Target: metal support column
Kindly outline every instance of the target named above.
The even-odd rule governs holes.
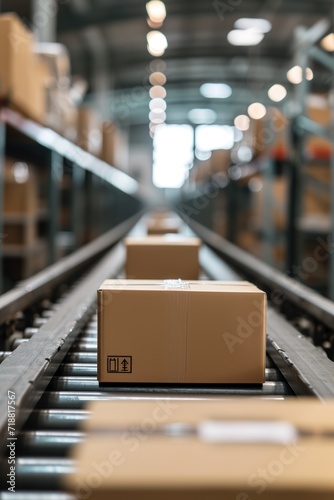
[[[96,235],[95,223],[94,210],[94,196],[93,175],[91,172],[87,171],[85,173],[85,201],[84,212],[86,224],[85,231],[85,235],[84,239],[86,243],[92,240]]]
[[[56,249],[56,243],[58,227],[58,222],[60,201],[59,184],[63,174],[63,158],[57,153],[51,150],[50,155],[49,187],[49,203],[48,207],[49,215],[49,232],[48,236],[49,256],[49,264],[53,263],[57,260]]]
[[[300,230],[300,223],[303,212],[303,186],[304,182],[303,173],[304,155],[303,148],[305,131],[299,126],[300,117],[297,117],[292,120],[291,132],[292,130],[292,146],[293,154],[289,168],[289,180],[288,211],[287,234],[287,270],[290,277],[298,278],[298,269],[301,264],[303,253],[303,234]]]
[[[71,229],[73,237],[73,250],[79,248],[83,242],[83,220],[84,212],[83,214],[84,196],[84,191],[85,171],[81,168],[75,164],[72,165],[71,186]]]
[[[227,238],[230,242],[235,243],[236,239],[237,231],[237,225],[238,203],[238,187],[236,182],[231,181],[226,189],[227,201],[228,217],[227,234]]]
[[[3,189],[4,169],[5,147],[5,142],[6,128],[4,123],[0,122],[0,198],[1,202],[0,211],[0,295],[3,290],[3,258],[2,254],[3,230]]]

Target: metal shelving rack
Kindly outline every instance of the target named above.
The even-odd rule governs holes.
[[[320,125],[307,116],[307,98],[311,87],[306,77],[306,72],[311,60],[328,70],[331,83],[331,89],[333,93],[334,75],[334,58],[316,45],[330,29],[330,24],[329,20],[324,20],[307,29],[300,26],[295,34],[295,61],[302,69],[302,82],[296,86],[295,101],[293,106],[294,112],[292,118],[292,149],[289,203],[288,242],[288,268],[293,276],[294,266],[300,265],[301,257],[302,231],[298,223],[302,210],[302,198],[305,181],[303,166],[305,162],[304,153],[304,141],[307,135],[319,136],[328,140],[332,144],[330,161],[331,173],[331,183],[329,187],[331,198],[331,218],[329,238],[333,242],[334,228],[334,133],[333,127],[334,113],[332,107],[332,120],[330,126],[326,127]],[[334,301],[334,258],[330,253],[329,297]]]
[[[3,168],[5,155],[9,154],[23,161],[30,161],[43,171],[47,170],[47,204],[45,217],[47,226],[48,263],[52,265],[57,259],[56,245],[59,228],[58,220],[61,203],[61,192],[60,181],[64,171],[70,177],[69,194],[70,230],[72,237],[72,251],[110,229],[137,212],[142,208],[142,199],[144,194],[136,181],[125,173],[102,161],[65,139],[55,132],[25,118],[16,112],[3,107],[0,111],[0,195],[3,189]],[[2,207],[0,213],[0,233],[2,236],[3,222]],[[1,267],[0,273],[0,293],[3,288],[3,272]],[[0,261],[2,267],[3,260],[2,241],[0,239]],[[83,220],[85,220],[85,235],[83,235]]]

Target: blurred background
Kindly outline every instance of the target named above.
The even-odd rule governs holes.
[[[51,129],[126,175],[119,179],[121,189],[133,179],[147,206],[173,206],[183,217],[195,220],[273,266],[329,297],[334,298],[334,270],[331,241],[334,228],[333,132],[333,77],[334,63],[333,0],[209,0],[149,0],[1,0],[0,13],[14,12],[34,35],[34,52],[44,66],[31,72],[35,93],[38,79],[43,90],[43,105],[38,105],[28,92],[25,77],[18,75],[27,103],[9,92],[4,103],[47,129]],[[56,246],[46,259],[53,261],[103,232],[107,227],[98,221],[87,228],[83,222],[93,215],[89,209],[80,208],[75,222],[71,202],[70,182],[73,178],[73,170],[55,166],[61,186],[60,202],[51,229]],[[17,176],[24,175],[23,153],[36,167],[29,165],[32,180],[36,176],[36,189],[44,200],[50,197],[39,167],[45,160],[10,132],[7,136],[6,157]],[[93,216],[96,222],[113,212],[113,225],[138,209],[138,205],[123,200]],[[7,254],[5,288],[41,268],[43,259],[39,257],[36,265],[24,270],[9,272],[14,253],[12,246]],[[41,215],[35,230],[41,238],[50,238],[50,217],[47,233],[43,233],[45,221]],[[12,35],[11,51],[27,43],[24,35]],[[7,170],[7,186],[14,182]],[[4,259],[9,241],[4,238]],[[85,178],[82,189],[87,195]],[[3,60],[8,57],[3,46]],[[8,114],[5,121],[15,120]]]

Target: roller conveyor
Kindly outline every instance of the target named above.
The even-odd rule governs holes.
[[[22,416],[18,435],[17,460],[17,493],[10,498],[72,500],[73,496],[61,492],[61,478],[70,472],[75,465],[68,457],[71,447],[85,438],[80,426],[90,415],[85,408],[86,403],[98,399],[112,400],[173,399],[228,399],[239,396],[280,400],[303,393],[325,398],[334,379],[325,381],[333,371],[333,364],[324,354],[322,350],[316,348],[291,325],[280,313],[271,309],[268,318],[268,345],[266,363],[266,382],[261,386],[152,386],[100,386],[96,380],[97,364],[97,320],[95,306],[95,291],[106,276],[106,269],[112,270],[109,275],[120,275],[124,254],[121,246],[117,245],[105,257],[61,298],[51,311],[44,313],[41,321],[37,321],[26,343],[11,354],[7,351],[1,354],[0,374],[2,369],[8,367],[5,382],[16,384],[18,394],[21,398]],[[235,279],[238,275],[205,245],[201,255],[204,276],[219,279]],[[13,370],[17,363],[16,359],[26,359],[27,369],[19,381]],[[38,361],[44,360],[45,366],[34,364],[34,372],[28,366],[30,356]],[[309,377],[316,371],[313,366],[308,366],[310,358],[317,364],[318,376]],[[295,352],[295,341],[301,345],[299,352]],[[53,347],[46,350],[46,338]],[[20,351],[26,353],[24,358],[20,357]],[[0,498],[8,498],[4,492]],[[289,341],[293,346],[289,351]],[[304,362],[297,360],[298,355]],[[40,347],[41,353],[35,350]],[[60,331],[59,323],[62,319]]]

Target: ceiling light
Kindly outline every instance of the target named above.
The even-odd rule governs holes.
[[[161,72],[153,72],[149,77],[149,81],[151,84],[152,85],[164,85],[166,82],[166,76]]]
[[[333,52],[334,50],[334,33],[331,33],[329,34],[321,40],[321,45],[325,50],[329,52]]]
[[[249,30],[233,30],[228,33],[227,38],[230,44],[237,46],[254,46],[260,43],[264,37],[264,33],[259,33],[255,31]]]
[[[166,62],[161,59],[153,59],[150,64],[150,68],[151,72],[166,72],[167,68]]]
[[[234,142],[240,142],[243,138],[244,135],[242,131],[235,126],[233,129],[234,133]]]
[[[166,114],[164,111],[160,112],[159,113],[155,111],[151,111],[149,114],[149,118],[151,122],[155,124],[159,124],[163,123],[166,119]]]
[[[156,22],[156,23],[163,22],[166,16],[166,10],[165,5],[162,1],[158,0],[150,0],[146,5],[146,7],[147,13],[151,21]]]
[[[248,113],[250,117],[256,120],[263,118],[266,114],[266,108],[262,103],[254,102],[256,103],[252,103],[248,108]]]
[[[157,86],[154,86],[150,89],[149,94],[152,99],[155,98],[160,98],[164,99],[166,97],[167,93],[165,88],[161,86],[155,85]]]
[[[159,98],[155,98],[150,101],[149,106],[152,111],[159,112],[161,111],[162,112],[166,110],[167,106],[166,101],[163,99]]]
[[[271,100],[275,102],[279,102],[283,100],[286,96],[287,95],[287,91],[285,87],[279,84],[274,84],[268,91],[268,95]]]
[[[250,179],[248,183],[248,188],[249,186],[250,191],[255,192],[253,193],[260,192],[263,188],[263,182],[260,178],[254,177]]]
[[[240,18],[234,23],[234,27],[237,29],[244,30],[250,30],[255,31],[259,33],[268,33],[272,28],[272,24],[268,20],[260,18]]]
[[[167,39],[166,38],[164,34],[158,31],[150,31],[147,35],[147,41],[148,43],[147,48],[149,53],[154,56],[158,56],[163,55],[164,52],[168,45]]]
[[[237,129],[241,131],[246,131],[249,129],[250,121],[249,117],[246,115],[240,115],[236,117],[234,121],[234,124]]]
[[[164,49],[155,49],[147,45],[147,49],[150,54],[155,57],[159,57],[163,55],[165,51]]]
[[[227,98],[231,96],[232,92],[232,90],[230,86],[226,84],[222,83],[204,83],[200,88],[200,92],[204,97],[211,98]]]
[[[188,117],[191,122],[195,124],[211,124],[215,122],[217,117],[217,115],[215,111],[211,109],[200,108],[196,108],[191,110],[188,112]]]
[[[303,77],[302,72],[303,74],[302,69],[300,66],[297,65],[293,67],[287,72],[287,78],[290,82],[294,84],[298,84],[302,82]],[[313,73],[311,69],[310,68],[306,68],[306,79],[310,81],[311,80],[313,79]]]
[[[247,146],[242,146],[238,148],[237,152],[237,156],[239,160],[239,161],[244,162],[246,163],[251,161],[253,156],[251,148]],[[239,172],[238,170],[236,173],[237,176],[238,176]],[[242,176],[240,175],[239,177],[236,178],[240,178]],[[241,172],[240,170],[240,174],[241,174]],[[234,178],[232,177],[231,177],[232,179]]]

